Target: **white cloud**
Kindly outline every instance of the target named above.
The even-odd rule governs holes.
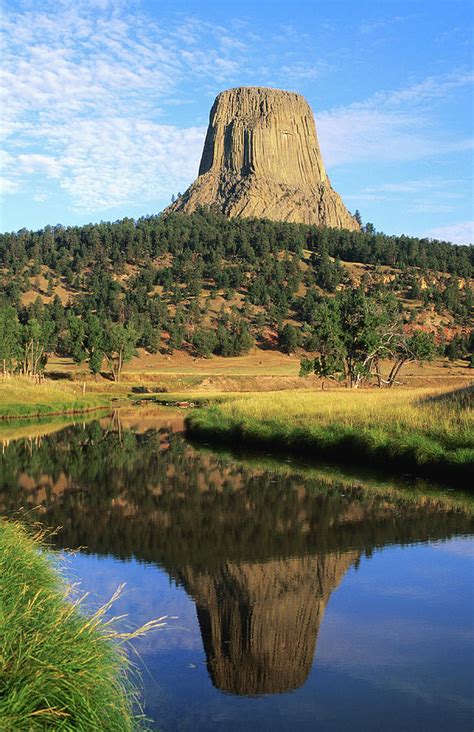
[[[7,178],[3,176],[0,176],[0,193],[3,195],[10,195],[16,193],[19,189],[19,182],[11,178]]]
[[[416,179],[393,183],[384,183],[374,186],[367,187],[363,189],[363,193],[375,193],[379,192],[398,193],[417,193],[425,191],[432,191],[438,189],[443,189],[445,195],[452,195],[445,191],[447,188],[454,185],[466,185],[466,181],[459,179],[445,179],[436,177],[434,178]]]
[[[377,201],[386,200],[386,196],[382,195],[365,193],[351,194],[344,194],[344,202],[353,202],[353,206],[356,207],[363,202],[372,202]]]
[[[168,196],[171,191],[183,190],[197,172],[205,131],[201,128],[180,129],[151,122],[109,118],[105,120],[84,120],[72,131],[64,146],[63,161],[65,171],[60,184],[71,196],[77,210],[98,210],[138,202],[155,201]]]
[[[438,100],[444,100],[453,90],[472,85],[474,78],[474,72],[470,71],[461,71],[452,73],[435,76],[431,76],[418,83],[404,89],[387,92],[380,92],[374,96],[374,100],[392,106],[411,104],[421,105]]]
[[[73,209],[95,211],[120,205],[154,201],[186,187],[196,175],[205,131],[198,127],[183,129],[160,122],[168,98],[173,106],[183,101],[176,93],[184,79],[212,77],[219,85],[238,72],[238,56],[245,52],[245,43],[233,41],[226,29],[192,20],[165,30],[139,13],[130,14],[128,4],[101,2],[80,2],[76,4],[62,1],[56,4],[46,2],[41,9],[3,14],[1,21],[4,42],[1,87],[2,120],[1,131],[6,150],[0,161],[4,175],[3,192],[7,194],[32,189],[32,177],[55,181],[70,195]],[[214,40],[209,50],[202,46],[203,35]]]
[[[435,239],[448,241],[459,244],[469,244],[474,243],[474,220],[465,221],[454,224],[433,228],[426,232],[425,232],[424,236]]]
[[[447,98],[450,93],[472,84],[474,76],[470,73],[460,72],[427,78],[420,83],[401,90],[380,92],[365,101],[327,111],[317,112],[316,116],[318,131],[325,160],[329,167],[358,162],[375,162],[380,163],[418,160],[433,155],[443,155],[473,149],[473,138],[453,139],[433,127],[432,105]]]
[[[432,214],[434,218],[448,214],[454,214],[469,196],[470,181],[460,178],[444,178],[439,175],[427,178],[411,179],[403,181],[388,182],[362,188],[360,192],[346,195],[345,200],[349,201],[355,207],[360,206],[365,202],[377,202],[384,201],[393,208],[397,209],[401,215],[410,214]]]
[[[404,21],[406,18],[399,16],[394,17],[370,22],[366,21],[361,23],[358,28],[358,32],[364,35],[367,35],[375,33],[379,34],[383,30],[389,28],[394,25]]]
[[[33,174],[38,173],[42,174],[46,177],[55,179],[60,178],[63,171],[63,166],[60,160],[52,156],[35,153],[31,153],[27,154],[19,154],[16,160],[16,164],[20,173]]]
[[[281,67],[279,72],[283,78],[287,78],[292,82],[298,81],[313,80],[321,76],[321,75],[329,70],[329,65],[322,61],[312,63],[302,62],[297,62],[290,64],[286,64]]]
[[[416,199],[404,209],[404,212],[419,214],[434,214],[438,215],[451,213],[457,209],[454,206],[448,203],[441,202],[438,200],[434,200]]]

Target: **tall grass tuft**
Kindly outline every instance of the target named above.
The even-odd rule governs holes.
[[[125,731],[144,728],[143,716],[137,713],[138,695],[129,678],[130,667],[125,650],[125,642],[163,624],[163,618],[154,621],[130,634],[116,632],[114,620],[107,620],[106,615],[118,595],[92,615],[86,615],[80,608],[80,600],[73,601],[60,575],[53,566],[43,543],[43,535],[39,532],[33,537],[18,523],[1,519],[0,524],[0,730],[39,730],[43,729]]]

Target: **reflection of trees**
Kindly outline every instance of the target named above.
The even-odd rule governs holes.
[[[90,552],[109,553],[119,557],[132,556],[164,565],[173,575],[186,565],[205,571],[221,566],[221,561],[266,561],[273,558],[355,549],[366,553],[392,542],[402,543],[446,537],[472,529],[470,517],[446,511],[441,512],[431,503],[400,502],[394,497],[381,498],[340,483],[320,485],[299,475],[287,475],[239,463],[209,452],[196,452],[180,435],[164,430],[138,434],[128,431],[106,433],[97,421],[81,427],[72,427],[32,443],[27,440],[9,443],[1,459],[0,510],[14,513],[19,507],[44,506],[44,522],[64,528],[58,541],[70,547],[85,546]]]
[[[450,511],[439,512],[434,505],[377,497],[346,485],[318,485],[315,481],[236,463],[213,453],[197,453],[182,437],[165,429],[139,434],[96,423],[66,429],[32,444],[28,439],[8,444],[1,459],[0,510],[13,513],[20,507],[43,506],[45,524],[63,527],[58,540],[64,547],[82,546],[93,553],[109,553],[123,558],[132,556],[159,564],[195,598],[211,679],[220,688],[240,694],[268,693],[298,687],[309,673],[320,623],[329,597],[351,565],[364,553],[392,542],[403,543],[446,537],[472,530],[470,518]]]

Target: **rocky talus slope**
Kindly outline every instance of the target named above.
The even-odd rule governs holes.
[[[256,217],[357,230],[359,225],[346,209],[339,195],[333,189],[325,170],[319,146],[313,114],[306,100],[296,93],[257,87],[240,87],[219,93],[212,108],[198,178],[178,200],[169,207],[166,211],[184,211],[190,213],[200,206],[213,206],[230,217]]]

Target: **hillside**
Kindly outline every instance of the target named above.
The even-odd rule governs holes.
[[[30,327],[34,320],[43,329],[40,362],[45,362],[51,354],[84,362],[93,355],[82,325],[92,317],[99,323],[121,323],[133,328],[141,355],[184,351],[195,357],[214,355],[225,357],[242,355],[256,344],[263,356],[270,351],[314,351],[315,315],[320,305],[341,291],[357,287],[373,295],[390,293],[396,298],[406,329],[422,328],[434,332],[441,350],[454,338],[463,342],[464,355],[472,322],[474,257],[473,248],[403,236],[388,236],[375,232],[370,224],[359,232],[255,219],[230,219],[203,208],[190,215],[179,213],[76,227],[49,227],[37,232],[23,231],[0,235],[0,269],[4,323],[17,316],[19,327]]]

